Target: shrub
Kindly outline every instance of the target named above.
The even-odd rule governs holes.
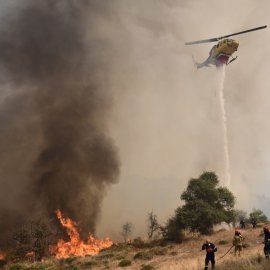
[[[184,239],[184,235],[183,230],[184,226],[181,220],[181,218],[177,213],[177,209],[174,217],[170,218],[167,222],[166,226],[160,229],[165,240],[172,242],[179,243],[181,243]]]
[[[97,258],[99,260],[106,259],[114,257],[114,254],[112,253],[108,253],[104,254],[100,254]]]
[[[154,269],[154,267],[150,265],[142,265],[141,270],[150,270]]]
[[[143,248],[147,246],[145,242],[139,237],[138,237],[134,239],[132,243],[133,246],[137,248]]]
[[[150,260],[153,258],[153,253],[151,252],[147,252],[141,251],[143,252],[139,252],[134,255],[134,259]]]
[[[78,258],[74,257],[69,257],[65,259],[64,258],[63,262],[69,264],[71,264]]]
[[[11,265],[9,269],[10,270],[25,270],[28,268],[26,266],[22,264],[17,263],[12,265]]]
[[[125,252],[129,252],[132,248],[133,247],[129,244],[125,243],[120,243],[116,245],[111,249],[113,252],[120,252],[124,251]]]
[[[29,267],[27,267],[27,270],[44,270],[49,269],[51,270],[50,266],[51,267],[52,265],[51,264],[41,263],[35,263],[37,264],[33,264]]]
[[[7,264],[6,260],[0,260],[0,268],[1,268]]]
[[[92,266],[96,266],[97,264],[97,262],[93,261],[86,261],[88,262],[84,262],[82,266],[84,268],[91,268]]]
[[[124,259],[120,261],[118,265],[118,266],[123,267],[130,266],[131,265],[131,261],[127,259]]]
[[[167,248],[163,248],[157,247],[152,249],[151,248],[151,252],[155,255],[159,256],[163,256],[167,254]]]
[[[61,270],[78,270],[78,267],[74,265],[65,265],[67,266],[63,266],[62,265]]]
[[[125,259],[125,256],[121,255],[118,255],[114,258],[117,260],[121,260]]]

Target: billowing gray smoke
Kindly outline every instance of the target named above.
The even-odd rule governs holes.
[[[108,135],[107,125],[109,112],[111,107],[111,96],[107,80],[106,62],[98,59],[107,45],[94,38],[86,41],[86,32],[94,31],[94,26],[85,27],[85,8],[91,11],[88,16],[97,11],[99,4],[89,1],[60,1],[27,0],[2,4],[2,10],[0,30],[0,78],[1,82],[0,127],[0,158],[1,162],[0,179],[1,183],[0,206],[1,221],[0,231],[3,235],[25,221],[40,216],[53,217],[55,209],[59,208],[63,213],[80,222],[83,233],[94,232],[101,202],[108,185],[117,182],[119,173],[119,162],[116,149]]]

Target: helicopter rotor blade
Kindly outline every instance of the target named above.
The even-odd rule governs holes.
[[[266,25],[264,26],[262,26],[254,28],[239,32],[235,33],[220,37],[217,39],[221,39],[233,36],[242,34],[250,32],[259,30],[264,29],[268,26]]]
[[[238,32],[231,34],[215,38],[206,39],[202,40],[192,41],[190,42],[186,42],[185,45],[201,44],[203,43],[216,42],[224,38],[225,38],[246,33],[259,30],[264,29],[268,26],[266,25],[264,26],[262,26],[250,29],[244,31]]]
[[[213,38],[209,39],[195,41],[187,42],[184,44],[186,45],[201,44],[203,43],[216,42],[220,39],[217,38]]]

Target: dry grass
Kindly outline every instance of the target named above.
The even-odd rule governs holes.
[[[71,270],[88,269],[124,269],[131,270],[146,269],[169,270],[179,269],[182,270],[198,270],[203,269],[205,253],[201,249],[201,244],[205,241],[205,237],[197,236],[192,238],[191,235],[188,240],[181,244],[169,245],[165,247],[149,247],[141,248],[128,245],[120,245],[109,250],[103,251],[97,256],[93,257],[77,258],[65,261],[49,260],[43,263],[44,268],[39,264],[23,264],[22,269],[33,270],[58,270],[67,269]],[[220,231],[211,236],[210,240],[216,244],[218,248],[216,255],[216,262],[217,270],[270,270],[270,263],[265,260],[263,252],[263,238],[261,234],[262,228],[256,229],[248,229],[241,232],[246,240],[247,248],[245,248],[241,257],[235,257],[232,251],[222,259],[219,258],[231,247],[234,230]],[[120,267],[119,264],[122,260],[130,261],[131,265],[124,267]],[[11,264],[1,269],[7,270],[12,269]],[[150,257],[145,255],[151,254]],[[223,244],[218,245],[219,242]]]

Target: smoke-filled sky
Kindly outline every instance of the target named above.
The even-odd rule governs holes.
[[[117,149],[108,133],[108,120],[112,99],[112,95],[108,78],[107,61],[102,55],[102,46],[106,49],[107,44],[93,35],[87,37],[87,32],[96,33],[95,26],[86,21],[85,9],[89,9],[90,20],[100,8],[97,4],[91,2],[61,1],[42,1],[30,0],[25,2],[15,1],[3,7],[2,22],[0,29],[0,57],[2,97],[1,102],[1,128],[0,141],[2,166],[0,171],[2,184],[0,208],[1,224],[1,236],[16,228],[16,224],[23,224],[28,220],[39,218],[54,220],[55,210],[59,209],[66,215],[80,223],[80,228],[84,236],[95,231],[96,221],[100,212],[100,204],[107,186],[118,181],[120,165]]]
[[[98,228],[102,234],[119,235],[121,224],[130,220],[134,226],[133,236],[146,232],[146,214],[153,210],[163,223],[180,203],[180,195],[191,177],[196,177],[206,170],[217,171],[222,184],[226,184],[225,177],[225,166],[220,104],[218,94],[219,76],[215,67],[197,70],[193,67],[192,54],[198,62],[205,60],[213,44],[205,44],[185,47],[183,42],[214,37],[268,24],[270,5],[267,1],[171,1],[114,1],[115,25],[110,21],[108,38],[116,37],[122,50],[114,61],[114,68],[112,72],[112,78],[115,94],[115,103],[111,131],[119,149],[122,165],[120,182],[111,189],[104,201],[102,215]],[[237,206],[248,211],[255,207],[260,207],[270,216],[268,206],[270,201],[269,186],[269,141],[270,124],[268,117],[270,111],[269,96],[268,60],[270,56],[269,39],[269,28],[261,31],[235,37],[239,44],[238,59],[227,67],[224,90],[228,129],[228,135],[232,182],[231,189],[237,197]],[[120,28],[116,22],[121,22]]]
[[[216,171],[224,185],[225,168],[221,114],[218,96],[219,77],[215,68],[196,70],[193,65],[192,54],[199,62],[206,59],[213,44],[185,46],[185,41],[209,38],[268,24],[270,5],[268,1],[245,0],[220,2],[212,0],[202,1],[167,0],[63,1],[14,0],[0,2],[0,79],[1,85],[0,116],[1,132],[0,137],[1,157],[0,178],[1,183],[0,212],[11,222],[21,223],[20,219],[29,209],[34,213],[51,216],[54,207],[61,207],[65,213],[80,221],[84,231],[97,229],[97,235],[117,238],[122,224],[127,221],[134,223],[134,236],[146,233],[146,215],[152,210],[157,214],[161,222],[165,221],[180,203],[180,195],[191,177],[196,177],[206,170]],[[268,58],[270,58],[269,33],[268,29],[239,36],[235,38],[239,43],[238,59],[227,67],[224,90],[232,180],[231,189],[237,197],[237,207],[248,210],[258,206],[267,212],[270,199],[268,178],[270,174],[268,153],[270,149],[269,94]]]

